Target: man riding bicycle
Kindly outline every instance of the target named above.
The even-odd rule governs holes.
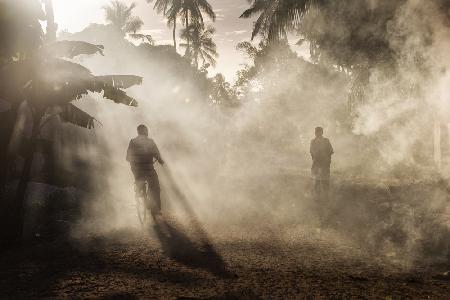
[[[154,204],[153,206],[148,200],[145,203],[147,209],[150,209],[153,216],[161,216],[160,186],[158,176],[154,168],[155,161],[158,161],[161,165],[165,165],[157,146],[153,139],[148,137],[148,128],[144,125],[138,125],[137,130],[138,136],[130,141],[127,152],[126,160],[130,163],[131,169],[135,177],[136,189],[137,195],[142,196],[141,194],[145,193],[145,185],[147,182],[149,191]]]

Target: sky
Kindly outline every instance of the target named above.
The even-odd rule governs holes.
[[[237,43],[250,40],[253,20],[239,18],[240,14],[249,6],[247,0],[208,0],[215,10],[217,17],[214,27],[217,31],[214,37],[218,49],[219,55],[216,69],[211,73],[219,72],[224,74],[228,81],[232,81],[235,79],[236,71],[241,68],[241,64],[245,63],[247,58],[235,49]],[[92,23],[105,23],[102,7],[107,4],[110,0],[54,0],[55,19],[59,26],[59,30],[67,30],[70,32],[75,32],[80,31]],[[158,15],[153,9],[153,3],[149,3],[145,0],[120,0],[128,4],[134,2],[138,5],[133,12],[144,21],[143,32],[151,34],[158,44],[173,44],[172,39],[172,32],[161,15]]]

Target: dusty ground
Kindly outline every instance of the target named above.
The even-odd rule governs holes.
[[[442,274],[444,270],[438,267],[418,269],[407,267],[341,242],[334,242],[331,237],[335,235],[331,230],[311,231],[294,228],[281,238],[274,238],[273,229],[268,230],[263,228],[250,234],[234,233],[231,228],[224,237],[216,235],[213,243],[195,228],[186,234],[172,222],[154,228],[155,232],[144,234],[137,232],[118,232],[108,237],[92,237],[85,241],[42,241],[25,248],[10,249],[2,253],[0,261],[0,298],[76,298],[139,299],[143,298],[192,299],[311,299],[350,298],[401,299],[405,298],[422,299],[448,299],[450,295],[450,279]],[[192,234],[197,234],[197,238],[192,238]]]
[[[228,216],[223,225],[204,222],[180,223],[179,219],[171,217],[144,230],[128,228],[105,233],[84,232],[75,236],[67,234],[44,235],[20,247],[4,249],[0,252],[0,299],[61,298],[146,299],[151,298],[180,299],[384,299],[450,299],[450,277],[446,272],[450,270],[450,230],[443,212],[448,205],[449,192],[446,185],[420,184],[405,186],[372,186],[341,183],[335,186],[333,201],[325,213],[328,223],[320,224],[312,217],[316,213],[306,199],[299,208],[299,196],[306,188],[298,177],[287,176],[280,179],[270,179],[263,185],[245,186],[239,194],[249,200],[248,207],[259,207],[259,211],[235,213],[234,219],[222,207],[222,216]],[[425,210],[422,204],[436,201],[432,210],[427,203]],[[192,215],[191,208],[184,203],[186,210]],[[281,189],[283,201],[273,201],[280,198]],[[74,215],[69,208],[67,215]],[[242,220],[239,226],[235,220]],[[235,191],[239,185],[233,184]]]

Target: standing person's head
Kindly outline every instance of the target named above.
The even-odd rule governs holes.
[[[318,137],[322,137],[323,135],[323,128],[321,127],[316,127],[315,130],[315,136]]]
[[[137,127],[137,131],[138,135],[143,136],[148,136],[148,129],[146,125],[145,125],[142,124]]]

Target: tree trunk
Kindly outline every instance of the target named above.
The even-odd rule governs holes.
[[[177,20],[176,16],[175,16],[173,28],[173,40],[175,51],[176,53],[177,49],[176,34],[176,24]]]
[[[0,114],[0,166],[3,166],[0,170],[0,199],[2,199],[3,194],[3,190],[8,180],[10,168],[12,161],[10,150],[10,144],[15,125],[17,119],[18,105],[15,105],[8,111]]]
[[[187,41],[187,47],[185,55],[188,54],[190,54],[190,43],[189,32],[186,37]],[[186,30],[188,30],[189,25],[188,12],[189,11],[186,11],[185,18]]]
[[[35,150],[36,148],[38,134],[39,134],[41,118],[44,114],[41,112],[35,112],[35,115],[33,119],[33,124],[31,137],[26,151],[25,160],[18,186],[16,191],[15,202],[14,200],[15,209],[13,212],[12,216],[16,218],[14,230],[14,235],[16,240],[20,240],[22,238],[24,225],[26,192],[28,183],[30,179]]]
[[[16,219],[14,214],[15,203],[13,198],[5,187],[12,178],[10,172],[14,163],[15,157],[12,153],[10,147],[18,112],[18,105],[16,105],[8,112],[1,114],[0,125],[0,183],[0,244],[8,244],[12,242],[16,239],[14,229]]]
[[[45,9],[47,25],[45,39],[46,37],[47,42],[55,42],[56,40],[57,25],[54,20],[54,12],[53,7],[52,0],[45,0]]]
[[[194,54],[194,58],[195,68],[198,69],[198,50],[196,50]]]

